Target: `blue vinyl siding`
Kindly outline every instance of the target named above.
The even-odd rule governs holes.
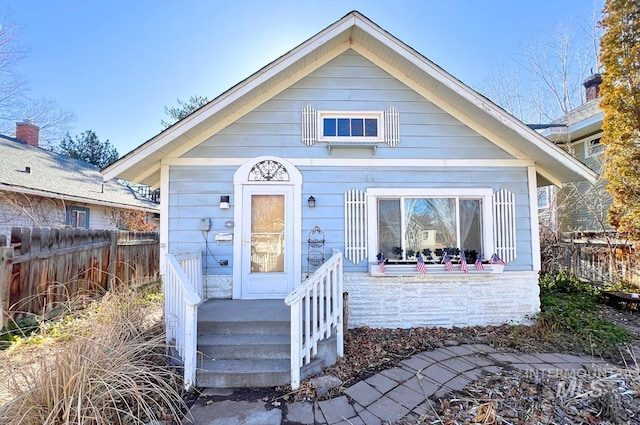
[[[377,158],[402,158],[407,156],[407,150],[412,150],[412,157],[433,158],[497,158],[504,159],[512,157],[444,111],[354,52],[348,51],[258,107],[184,155],[193,158],[246,156],[246,149],[250,149],[252,156],[269,155],[282,156],[290,158],[330,157],[325,144],[320,142],[310,147],[303,144],[301,137],[301,110],[309,104],[317,110],[350,111],[382,111],[392,106],[400,112],[400,146],[393,148],[381,144],[376,153]],[[331,153],[331,157],[353,157],[354,153],[347,150]]]
[[[285,158],[373,158],[377,160],[414,158],[437,159],[513,159],[510,155],[353,51],[348,51],[253,110],[185,154],[183,158],[242,158],[270,155]],[[306,270],[306,237],[314,226],[319,226],[326,235],[325,252],[328,256],[333,248],[344,251],[344,193],[353,187],[363,191],[369,188],[491,188],[495,191],[505,188],[516,194],[517,258],[509,264],[509,270],[532,270],[531,228],[527,171],[525,167],[495,168],[488,165],[479,168],[428,167],[298,167],[303,176],[302,197],[302,268]],[[206,274],[232,274],[232,244],[213,241],[216,231],[225,231],[224,221],[233,220],[234,198],[233,176],[237,166],[170,166],[169,229],[170,251],[205,251],[204,238],[198,227],[200,217],[212,218]],[[328,151],[325,143],[319,142],[307,147],[302,141],[301,112],[307,104],[318,110],[351,111],[382,111],[394,106],[400,113],[400,143],[396,148],[381,144],[375,153],[370,149],[344,149]],[[345,260],[345,272],[364,272],[368,270],[366,260],[356,266]],[[221,195],[231,195],[231,210],[221,210],[218,206]],[[306,200],[311,194],[316,198],[316,209],[306,207]],[[221,267],[212,257],[211,252],[218,260],[229,259],[229,266]],[[235,223],[235,232],[239,231],[240,223]]]
[[[532,262],[530,213],[528,199],[527,171],[523,168],[479,168],[471,171],[467,168],[432,168],[416,167],[399,170],[389,167],[370,168],[366,167],[298,167],[303,176],[302,198],[304,202],[312,194],[316,200],[316,207],[310,210],[305,203],[302,207],[302,240],[306,241],[308,232],[315,226],[319,226],[325,234],[326,242],[325,251],[328,255],[334,247],[344,252],[344,192],[354,187],[364,191],[368,188],[461,188],[488,187],[496,191],[504,187],[516,194],[517,245],[517,258],[509,264],[509,270],[531,270]],[[209,252],[206,257],[209,270],[219,274],[231,274],[232,243],[216,243],[213,239],[215,232],[230,231],[224,227],[225,221],[233,219],[233,199],[232,167],[224,167],[225,172],[220,172],[217,167],[182,167],[172,167],[169,201],[170,205],[169,216],[170,238],[172,242],[171,251],[197,251],[205,249],[203,236],[198,227],[200,217],[211,217],[212,230],[209,234]],[[231,195],[232,207],[229,211],[218,208],[220,195]],[[367,271],[366,261],[356,266],[345,260],[345,271]],[[230,266],[222,267],[212,258],[211,253],[218,259],[230,259]],[[301,254],[303,258],[303,270],[306,264],[306,247],[303,242]]]

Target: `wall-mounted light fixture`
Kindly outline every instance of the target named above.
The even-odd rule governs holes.
[[[315,208],[316,204],[316,201],[314,197],[312,196],[311,195],[308,199],[308,207],[311,208]]]
[[[224,195],[220,197],[220,206],[219,204],[220,209],[228,209],[230,208],[229,199],[230,198],[228,195]]]

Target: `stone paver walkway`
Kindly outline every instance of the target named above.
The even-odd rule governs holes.
[[[343,396],[315,403],[307,402],[284,403],[280,408],[274,408],[261,400],[249,401],[215,401],[215,397],[200,397],[191,410],[194,422],[185,419],[184,424],[194,423],[200,425],[253,425],[310,424],[379,425],[396,422],[410,414],[421,415],[431,410],[431,403],[451,392],[460,390],[483,375],[495,373],[505,369],[536,370],[567,370],[607,366],[604,362],[582,357],[558,353],[543,353],[529,354],[500,352],[487,345],[479,344],[466,344],[441,348],[415,355],[401,362],[399,366],[381,372],[346,389]]]

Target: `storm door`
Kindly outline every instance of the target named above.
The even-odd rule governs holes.
[[[301,197],[302,175],[296,167],[285,159],[271,156],[264,156],[251,159],[238,168],[234,175],[234,189],[236,202],[234,213],[235,231],[234,242],[233,299],[283,299],[301,283]]]
[[[283,298],[293,290],[293,249],[292,245],[293,237],[293,218],[287,211],[292,211],[293,191],[291,186],[270,186],[244,186],[243,204],[242,273],[242,298]]]

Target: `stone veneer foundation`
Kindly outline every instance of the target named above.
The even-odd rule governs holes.
[[[529,271],[481,275],[452,275],[372,277],[367,273],[344,273],[344,291],[348,292],[349,328],[367,326],[375,328],[458,327],[510,324],[532,324],[532,318],[540,311],[538,272]],[[205,275],[205,295],[207,299],[232,297],[232,277],[228,275]]]

